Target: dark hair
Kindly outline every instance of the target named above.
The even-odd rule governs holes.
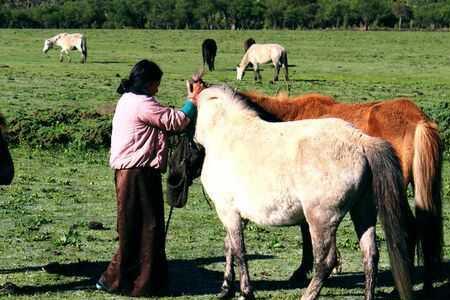
[[[129,75],[128,79],[123,79],[117,89],[118,94],[122,94],[127,92],[131,92],[137,94],[142,94],[147,95],[148,93],[147,88],[149,83],[152,82],[160,81],[162,77],[163,73],[159,66],[155,62],[144,59],[134,65]]]

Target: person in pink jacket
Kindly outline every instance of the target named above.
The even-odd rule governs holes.
[[[180,111],[163,105],[155,98],[163,73],[157,64],[148,60],[141,60],[132,69],[128,79],[122,81],[117,90],[121,96],[117,104],[113,119],[111,140],[110,165],[115,171],[115,180],[117,204],[117,227],[119,238],[119,246],[109,265],[96,284],[96,289],[133,296],[150,296],[160,293],[167,284],[168,270],[165,249],[164,222],[164,209],[161,174],[165,170],[168,152],[166,146],[168,134],[182,131],[196,118],[195,94],[191,92]]]

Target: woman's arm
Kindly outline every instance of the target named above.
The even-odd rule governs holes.
[[[138,118],[145,123],[166,131],[179,131],[184,129],[188,125],[190,121],[195,119],[196,113],[196,107],[190,100],[186,100],[184,106],[179,110],[178,110],[162,105],[156,101],[144,101],[138,112]]]

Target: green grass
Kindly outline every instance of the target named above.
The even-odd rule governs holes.
[[[226,83],[241,89],[256,89],[272,94],[287,87],[284,82],[269,84],[273,69],[267,65],[263,67],[263,82],[255,84],[250,71],[243,82],[236,82],[234,67],[242,57],[242,42],[250,36],[261,42],[278,42],[288,48],[291,80],[290,93],[295,94],[316,91],[334,96],[341,101],[361,101],[409,96],[433,117],[444,119],[448,115],[444,108],[450,101],[450,37],[447,33],[395,32],[271,31],[152,31],[130,30],[87,30],[89,56],[87,65],[79,64],[79,53],[72,52],[72,63],[59,63],[56,50],[46,56],[41,53],[44,39],[56,34],[58,30],[0,30],[0,110],[9,119],[39,111],[67,111],[77,109],[110,113],[117,98],[115,90],[121,78],[125,77],[134,63],[141,58],[150,58],[159,63],[165,73],[158,97],[164,103],[179,106],[185,96],[184,81],[201,66],[200,44],[204,38],[211,37],[217,41],[219,50],[216,60],[216,71],[204,75],[207,82]],[[114,188],[107,150],[81,151],[71,148],[48,151],[23,145],[15,145],[12,150],[17,171],[13,186],[0,188],[0,286],[10,281],[19,287],[17,293],[0,292],[0,298],[33,299],[119,299],[93,290],[93,284],[116,249]],[[175,210],[168,237],[167,252],[170,261],[171,291],[179,299],[213,299],[220,287],[223,269],[223,229],[214,211],[210,210],[203,198],[199,182],[195,182],[186,208]],[[251,224],[246,231],[247,248],[250,259],[250,272],[258,299],[297,299],[302,288],[289,286],[286,280],[298,265],[301,255],[299,248],[301,244],[297,228],[264,228]],[[321,294],[322,299],[362,299],[363,285],[361,258],[351,223],[347,217],[338,231],[338,246],[342,256],[344,274],[331,277]],[[450,173],[448,160],[444,166],[444,192],[445,259],[449,270],[450,246]],[[377,293],[383,299],[393,288],[382,230],[378,228],[381,249],[380,272]],[[448,294],[449,281],[442,280],[436,284],[440,296]],[[51,272],[44,271],[41,267],[53,262],[61,263],[62,269]],[[107,229],[99,231],[87,228],[90,221],[101,221]],[[440,123],[442,129],[450,125]]]

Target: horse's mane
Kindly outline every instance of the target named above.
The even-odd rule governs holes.
[[[317,101],[321,102],[323,104],[328,104],[332,105],[337,103],[333,97],[316,93],[312,93],[291,97],[290,98],[286,92],[281,92],[274,96],[270,96],[262,93],[258,91],[246,91],[241,93],[256,103],[264,103],[265,105],[269,105],[275,108],[278,106],[282,105],[287,102],[299,104],[306,102]]]
[[[272,114],[283,120],[292,119],[292,120],[298,118],[295,116],[301,116],[309,110],[313,110],[314,111],[319,107],[323,108],[333,106],[338,104],[333,97],[316,93],[312,93],[293,97],[289,97],[287,93],[282,92],[274,96],[269,96],[257,91],[241,92],[249,101],[254,103],[255,106],[259,106],[263,110],[268,111]],[[286,119],[289,114],[290,117]]]
[[[228,97],[229,95],[230,100],[240,108],[249,112],[263,120],[269,122],[280,122],[281,119],[267,111],[256,103],[249,99],[249,98],[245,93],[235,90],[228,86],[224,85],[215,85],[210,88],[217,88],[224,92]]]

